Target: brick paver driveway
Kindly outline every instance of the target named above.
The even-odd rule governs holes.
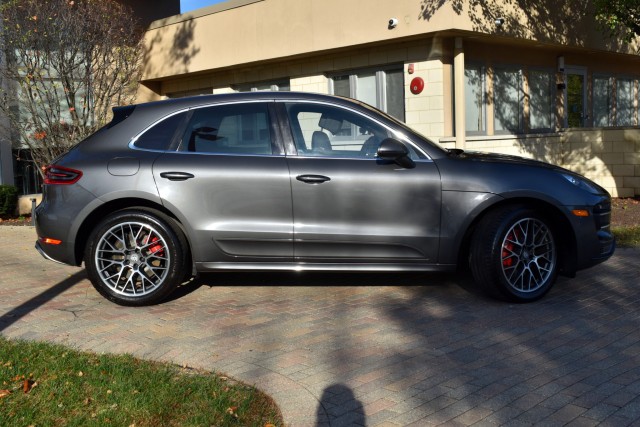
[[[261,388],[277,400],[289,425],[304,426],[327,425],[503,425],[628,425],[640,423],[640,308],[639,304],[640,250],[619,250],[608,263],[580,273],[575,280],[561,279],[546,299],[530,305],[509,305],[484,298],[465,287],[463,280],[454,275],[416,274],[207,274],[183,289],[170,301],[156,307],[124,308],[107,302],[93,290],[82,269],[62,266],[43,260],[33,248],[35,233],[31,227],[0,227],[0,332],[7,337],[51,341],[95,352],[127,352],[140,357],[220,371]]]

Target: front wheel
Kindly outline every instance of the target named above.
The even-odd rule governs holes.
[[[84,259],[89,278],[97,291],[108,299],[118,304],[128,306],[139,306],[158,303],[168,296],[184,279],[188,267],[187,246],[185,237],[172,219],[158,212],[142,209],[117,211],[100,222],[90,236]]]
[[[551,222],[534,211],[523,207],[509,207],[490,213],[480,223],[471,241],[471,269],[476,282],[489,293],[500,298],[516,302],[532,302],[544,296],[552,287],[557,277],[558,250]]]

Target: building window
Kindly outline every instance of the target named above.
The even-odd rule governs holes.
[[[485,114],[485,92],[484,71],[483,67],[477,66],[470,66],[465,68],[465,103],[466,107],[465,116],[465,127],[467,135],[480,135],[486,133]]]
[[[529,126],[531,131],[547,131],[551,130],[553,126],[554,96],[554,76],[552,72],[543,70],[530,70],[528,78],[529,104]]]
[[[167,98],[173,99],[176,98],[181,98],[193,96],[204,95],[209,95],[213,93],[213,88],[209,87],[210,88],[205,88],[176,92],[166,93]]]
[[[290,91],[290,84],[289,80],[280,80],[276,81],[256,83],[251,83],[237,86],[235,91],[242,92],[249,92],[272,91]]]
[[[634,81],[631,79],[624,79],[618,78],[616,84],[616,126],[631,126],[635,125],[635,120],[634,115],[635,111],[634,98]]]
[[[356,99],[378,108],[383,111],[402,121],[405,121],[404,88],[404,78],[403,69],[400,67],[374,71],[374,70],[357,72],[332,76],[330,80],[331,87],[330,92],[336,95]]]
[[[496,68],[494,72],[493,84],[494,112],[494,128],[497,133],[518,133],[523,130],[522,121],[522,95],[521,72],[517,69],[504,69]]]
[[[604,76],[593,76],[593,123],[594,127],[607,127],[611,125],[611,121],[612,101],[611,97],[612,91],[612,78]]]

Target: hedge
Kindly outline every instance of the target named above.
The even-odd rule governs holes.
[[[5,185],[0,185],[0,216],[13,216],[16,210],[18,199],[18,191],[15,186]]]

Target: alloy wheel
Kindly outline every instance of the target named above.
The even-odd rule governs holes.
[[[160,233],[152,226],[138,222],[122,222],[108,229],[101,237],[97,245],[94,260],[97,271],[103,283],[115,293],[131,297],[139,297],[149,294],[162,285],[168,274],[171,261],[167,243]]]

